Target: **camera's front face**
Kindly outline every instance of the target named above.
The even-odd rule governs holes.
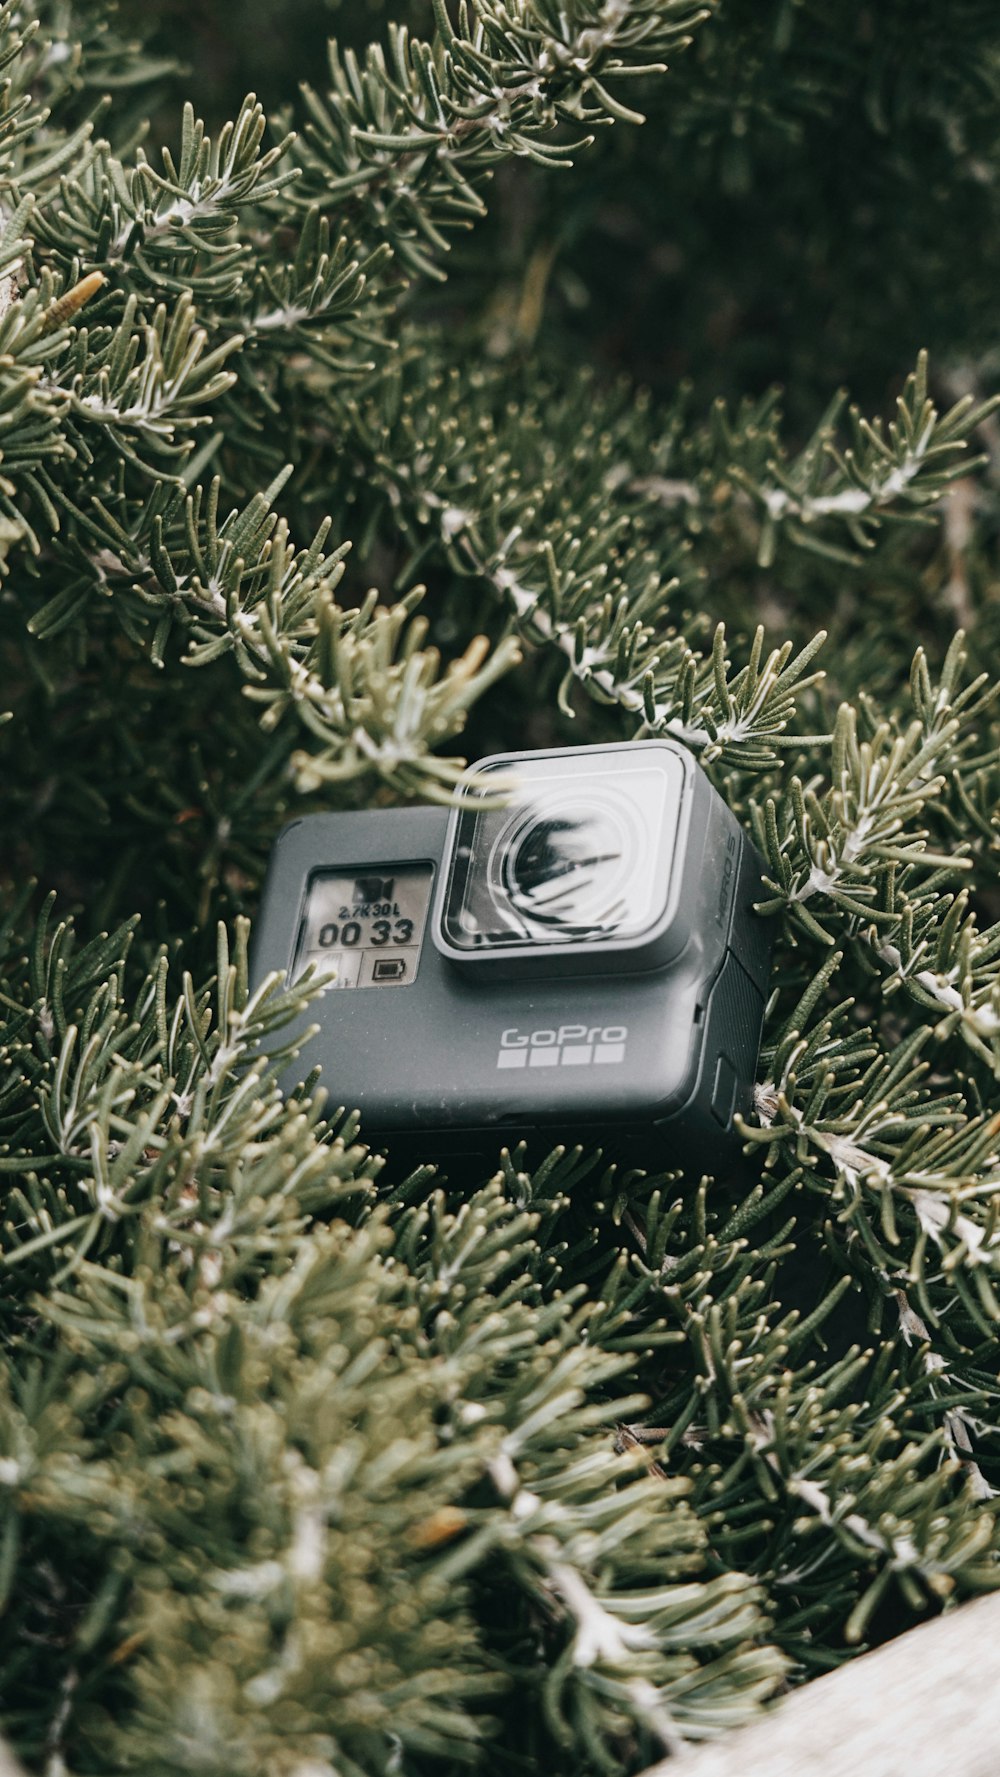
[[[525,1137],[611,1142],[642,1164],[674,1165],[684,1158],[709,1169],[734,1145],[733,1112],[748,1112],[767,976],[768,930],[751,910],[761,891],[759,859],[707,778],[679,745],[658,740],[502,757],[481,762],[457,811],[426,807],[319,815],[291,823],[276,845],[255,938],[254,978],[276,969],[292,980],[315,964],[329,987],[302,1018],[319,1026],[302,1055],[302,1072],[316,1065],[334,1103],[361,1109],[366,1139],[392,1144],[412,1135],[424,1160],[466,1147],[493,1162],[499,1145]]]
[[[454,964],[489,964],[500,974],[513,962],[569,976],[581,962],[586,969],[653,966],[667,927],[682,859],[682,811],[689,768],[681,754],[656,744],[506,756],[481,763],[475,784],[451,822],[434,934],[440,949]]]

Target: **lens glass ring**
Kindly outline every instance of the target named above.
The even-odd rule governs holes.
[[[482,793],[471,796],[457,823],[444,916],[444,934],[450,944],[466,952],[529,947],[635,941],[654,926],[666,905],[683,782],[683,767],[669,749],[619,746],[558,755],[542,754],[492,763],[478,770],[501,775],[504,789],[514,786],[503,808],[485,806]]]

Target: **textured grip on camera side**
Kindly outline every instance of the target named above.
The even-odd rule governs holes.
[[[708,1008],[704,1064],[701,1092],[716,1121],[730,1129],[735,1111],[747,1117],[751,1111],[764,1001],[762,995],[731,950],[712,992]],[[729,1077],[733,1078],[732,1089],[726,1090],[722,1084]]]

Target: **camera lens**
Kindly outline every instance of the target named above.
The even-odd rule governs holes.
[[[441,919],[445,943],[463,953],[534,952],[542,957],[556,946],[633,945],[649,931],[666,906],[685,769],[672,747],[654,742],[511,756],[481,763],[478,782],[458,812],[451,832]],[[503,774],[496,792],[482,786],[492,773]]]
[[[630,855],[635,851],[621,811],[591,806],[561,807],[557,814],[525,810],[512,823],[512,832],[501,833],[496,851],[500,881],[493,881],[494,899],[502,915],[505,905],[524,922],[526,935],[539,928],[553,935],[581,937],[612,933],[627,908],[624,891]]]

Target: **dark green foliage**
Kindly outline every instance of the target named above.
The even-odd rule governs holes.
[[[745,1719],[777,1692],[1000,1579],[996,1522],[1000,1228],[1000,772],[995,266],[1000,30],[993,7],[624,0],[424,7],[390,23],[344,4],[326,65],[319,3],[260,9],[225,43],[224,8],[95,4],[0,5],[0,1302],[0,1724],[29,1770],[52,1776],[195,1772],[276,1776],[631,1771]],[[336,1089],[278,1094],[281,1029],[312,991],[275,982],[248,997],[246,936],[273,836],[294,809],[450,798],[464,766],[456,751],[659,733],[680,737],[700,759],[765,853],[776,959],[745,1177],[624,1176],[607,1155],[497,1151],[495,1175],[387,1172]],[[230,93],[237,67],[283,110]]]

